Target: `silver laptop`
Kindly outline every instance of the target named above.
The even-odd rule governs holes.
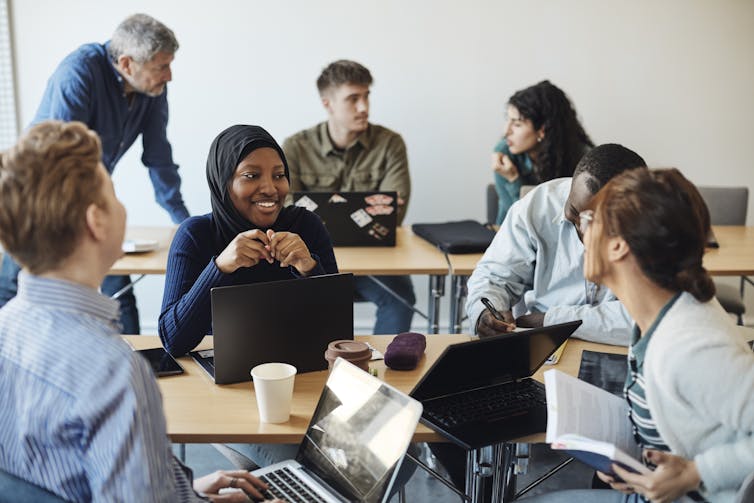
[[[328,379],[295,460],[288,460],[251,472],[269,484],[270,495],[287,501],[326,502],[388,502],[390,488],[394,482],[422,412],[422,405],[407,395],[338,357]]]
[[[259,364],[269,362],[285,362],[295,366],[300,373],[327,369],[328,364],[323,355],[330,341],[341,339],[353,339],[353,274],[332,274],[303,278],[234,286],[212,288],[211,292],[214,350],[194,351],[189,353],[214,380],[216,384],[226,384],[251,380],[250,369]]]

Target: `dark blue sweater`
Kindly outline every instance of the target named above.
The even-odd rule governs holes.
[[[159,318],[159,335],[166,350],[175,356],[183,355],[195,348],[206,334],[212,334],[210,289],[214,287],[246,284],[296,278],[301,277],[294,267],[281,268],[278,260],[271,264],[263,260],[251,268],[240,268],[232,274],[224,274],[216,266],[214,260],[228,244],[217,243],[215,228],[211,214],[189,218],[182,223],[175,234],[169,253],[161,314]],[[318,216],[299,208],[286,208],[282,211],[292,214],[295,218],[277,219],[290,222],[286,229],[273,227],[274,231],[286,231],[298,234],[307,246],[317,264],[309,275],[313,276],[338,272],[330,237]]]

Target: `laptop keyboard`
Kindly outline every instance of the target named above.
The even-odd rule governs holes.
[[[289,467],[283,467],[258,477],[269,486],[268,492],[269,496],[285,500],[290,503],[307,503],[312,502],[325,503],[325,500],[307,487],[305,482],[300,479]]]
[[[525,413],[534,407],[546,405],[545,391],[531,378],[523,381],[507,383],[493,387],[481,389],[455,395],[441,399],[429,401],[424,404],[426,414],[434,420],[450,428],[473,422],[489,422]]]

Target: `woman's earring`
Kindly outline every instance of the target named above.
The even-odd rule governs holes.
[[[539,138],[538,136],[537,142],[542,142],[543,138],[541,135]]]

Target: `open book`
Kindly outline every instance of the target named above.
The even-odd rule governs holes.
[[[611,464],[616,463],[638,473],[649,473],[649,469],[640,462],[640,446],[635,442],[627,415],[627,404],[625,400],[601,389],[557,370],[553,369],[544,372],[548,417],[547,421],[546,440],[552,448],[566,451],[574,457],[600,471],[615,476]]]

